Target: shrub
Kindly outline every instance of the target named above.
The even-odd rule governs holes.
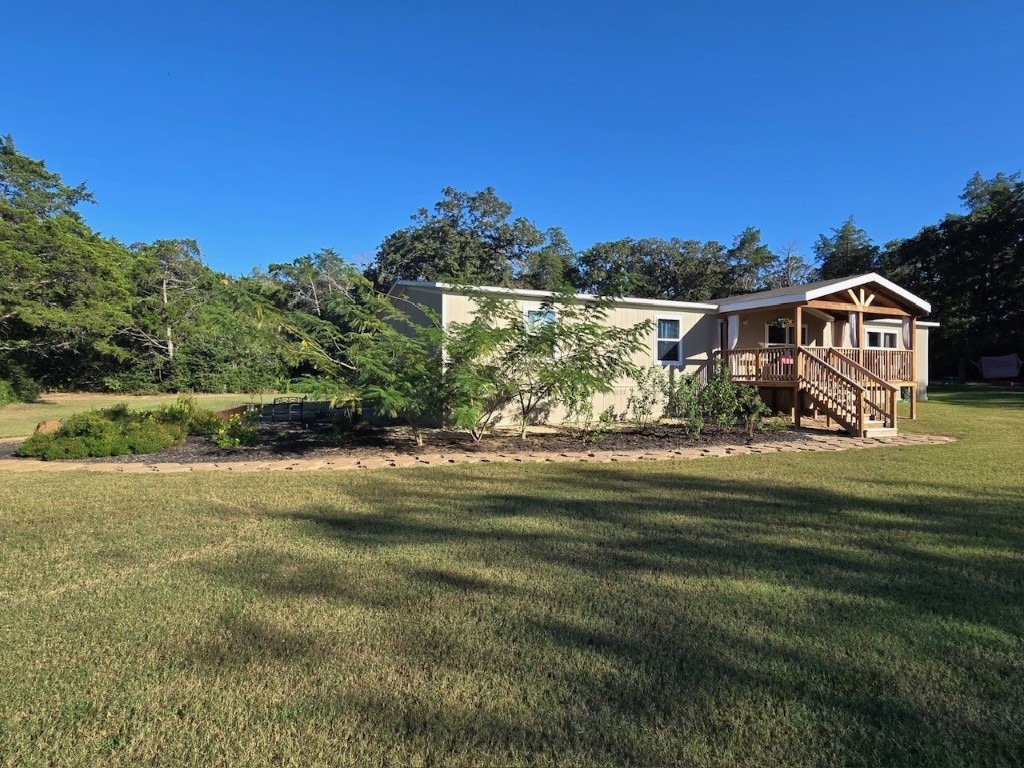
[[[123,430],[123,445],[127,449],[126,453],[137,454],[155,453],[182,443],[186,436],[186,432],[176,425],[161,424],[150,417],[140,422],[128,425]]]
[[[179,425],[190,435],[215,435],[223,423],[213,411],[200,407],[194,397],[185,393],[179,396],[174,403],[163,407],[155,412],[155,418],[162,423]]]
[[[718,363],[714,369],[707,384],[699,396],[699,407],[703,420],[712,422],[726,428],[734,428],[739,420],[743,421],[746,431],[750,434],[763,424],[764,417],[770,413],[770,409],[762,401],[756,388],[732,382],[727,366]]]
[[[186,430],[178,424],[161,423],[149,413],[131,410],[124,404],[109,409],[79,414],[69,417],[58,431],[48,434],[37,434],[25,441],[17,450],[17,455],[35,457],[45,460],[71,459],[157,452],[184,442]]]
[[[574,432],[580,437],[585,439],[591,432],[594,420],[593,395],[587,388],[579,389],[568,387],[562,392],[562,402],[565,413],[562,424],[572,433]]]
[[[587,437],[588,442],[592,444],[597,444],[605,440],[609,434],[616,433],[620,431],[619,417],[616,413],[614,407],[610,406],[599,414],[596,423],[592,424],[590,431]]]
[[[634,378],[636,385],[633,389],[628,400],[627,406],[636,422],[642,427],[646,427],[656,420],[654,415],[665,386],[665,374],[660,366],[652,366],[637,372]]]
[[[200,408],[192,415],[187,425],[187,431],[189,435],[215,435],[223,424],[223,422],[212,410]]]
[[[756,388],[744,385],[736,385],[737,414],[743,420],[747,434],[752,435],[755,429],[760,429],[763,425],[765,417],[770,414],[770,410],[761,398]]]
[[[728,428],[734,427],[737,421],[739,404],[737,386],[731,379],[728,368],[722,364],[717,364],[711,373],[709,379],[700,396],[700,404],[704,420]]]
[[[16,402],[20,400],[11,383],[11,382],[6,379],[0,379],[0,406]]]
[[[225,450],[245,446],[252,446],[258,444],[258,435],[255,424],[256,417],[252,414],[245,414],[244,416],[234,415],[225,423],[221,423],[213,438],[218,447]]]
[[[18,402],[34,402],[39,396],[41,389],[37,382],[33,379],[20,367],[11,365],[0,366],[0,405]]]
[[[667,379],[664,384],[663,392],[666,401],[664,412],[665,417],[678,419],[683,422],[690,434],[695,437],[699,436],[704,426],[704,417],[701,401],[701,384],[693,375],[677,374],[676,370],[671,370]]]

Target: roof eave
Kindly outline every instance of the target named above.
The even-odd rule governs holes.
[[[846,280],[806,291],[795,291],[787,295],[762,298],[757,298],[757,294],[751,294],[749,299],[720,304],[719,312],[733,312],[809,302],[818,298],[871,282],[875,282],[906,301],[926,314],[931,314],[931,304],[876,273],[871,273],[852,277]]]
[[[470,294],[475,292],[503,294],[522,299],[550,299],[558,296],[558,292],[497,286],[481,286],[459,285],[441,282],[399,280],[394,283],[387,295],[392,295],[401,287],[416,287]],[[684,302],[660,299],[649,299],[637,297],[621,297],[613,300],[618,304],[640,305],[658,308],[682,310],[717,311],[718,305],[713,303],[693,302]],[[584,302],[598,300],[598,295],[580,293],[573,296],[579,301]]]

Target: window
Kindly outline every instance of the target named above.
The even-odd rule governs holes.
[[[526,325],[529,330],[535,329],[545,323],[550,323],[555,321],[555,313],[553,309],[549,308],[543,308],[539,309],[530,309],[526,310]]]
[[[682,360],[682,330],[681,321],[677,318],[657,318],[657,327],[656,354],[659,362],[666,364],[680,364]]]
[[[777,346],[790,346],[794,344],[793,324],[781,325],[768,323],[766,326],[766,342],[768,347]],[[808,325],[804,324],[801,327],[801,345],[809,345]]]
[[[897,342],[898,335],[896,332],[874,331],[869,330],[866,335],[867,339],[867,347],[879,349],[896,349],[898,345]]]

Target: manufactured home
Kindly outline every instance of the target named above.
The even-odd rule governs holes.
[[[627,327],[649,320],[651,329],[645,350],[632,360],[642,369],[654,365],[706,379],[713,365],[721,360],[734,380],[756,387],[764,401],[777,412],[789,412],[797,423],[809,416],[822,416],[856,435],[891,434],[897,429],[896,407],[903,391],[908,392],[910,417],[916,418],[917,400],[925,396],[928,375],[928,331],[937,324],[922,320],[931,312],[929,303],[875,273],[711,300],[705,303],[623,297],[616,300],[606,322]],[[555,295],[544,291],[490,287],[463,287],[437,282],[399,281],[391,288],[391,297],[427,307],[445,324],[472,320],[476,294],[483,292],[501,294],[521,306],[524,322],[534,322],[547,312]],[[616,413],[626,413],[634,382],[627,380],[617,382],[611,393],[595,398],[595,413],[611,408]],[[576,299],[585,302],[595,297],[581,293]],[[559,413],[553,412],[549,419],[557,424]]]

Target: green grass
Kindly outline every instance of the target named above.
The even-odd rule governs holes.
[[[763,766],[1018,765],[1024,760],[1024,397],[1021,393],[950,390],[921,405],[921,422],[901,427],[957,435],[962,441],[945,446],[612,465],[505,465],[352,473],[132,476],[82,473],[0,474],[0,762],[21,765],[601,764]]]
[[[121,403],[128,403],[132,409],[151,409],[173,403],[178,395],[134,396],[84,393],[80,394],[58,394],[43,394],[39,402],[28,404],[13,404],[0,407],[0,439],[6,438],[25,437],[31,435],[40,421],[51,419],[64,419],[74,414],[96,409],[108,408]],[[237,406],[250,401],[261,402],[265,396],[240,394],[199,394],[194,396],[202,407],[214,410],[221,410]]]

